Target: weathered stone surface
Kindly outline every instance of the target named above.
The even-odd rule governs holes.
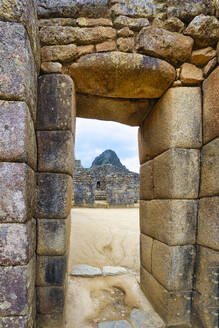
[[[63,326],[63,321],[64,317],[63,313],[54,313],[52,314],[38,314],[36,320],[37,318],[37,327],[40,328],[59,328]]]
[[[118,266],[104,266],[103,269],[103,276],[113,276],[127,274],[128,272],[128,270],[126,268]]]
[[[31,218],[32,210],[34,199],[35,182],[34,173],[26,164],[20,163],[0,163],[0,192],[1,196],[0,203],[0,222],[6,223],[15,222],[19,223],[24,222]]]
[[[75,109],[74,90],[74,86],[73,82],[71,78],[65,75],[57,74],[53,74],[49,75],[44,75],[39,78],[39,90],[38,109],[37,126],[38,130],[70,130],[74,132]]]
[[[41,65],[41,69],[43,73],[61,73],[62,71],[62,64],[58,62],[43,62]]]
[[[212,58],[216,57],[216,51],[211,47],[207,47],[207,48],[195,50],[193,51],[191,56],[190,58],[190,62],[195,65],[197,66],[201,66],[201,67],[207,64]]]
[[[192,312],[194,321],[192,323],[192,327],[196,328],[203,327],[217,327],[218,325],[218,317],[219,313],[218,306],[214,307],[213,306],[209,306],[208,301],[208,299],[206,302],[206,296],[196,292],[194,292],[193,299],[193,310]],[[196,326],[193,326],[195,322]]]
[[[31,42],[32,50],[34,54],[35,59],[38,66],[40,63],[40,57],[39,48],[40,50],[38,35],[37,17],[36,2],[33,0],[18,0],[14,1],[8,0],[0,0],[0,20],[4,21],[19,22],[24,24],[26,28]]]
[[[157,314],[155,311],[150,311],[146,312],[141,310],[135,309],[131,312],[130,317],[131,323],[132,323],[134,328],[145,328],[143,327],[152,328],[164,328],[165,326],[164,322],[161,319]]]
[[[35,213],[37,218],[42,218],[63,219],[68,216],[71,208],[72,192],[73,185],[72,178],[68,175],[64,174],[48,173],[39,173],[37,179],[37,196]]]
[[[86,45],[84,46],[78,46],[77,49],[78,53],[78,57],[80,57],[84,55],[91,54],[89,53],[94,53],[95,51],[95,46],[93,45]]]
[[[91,28],[83,28],[67,26],[49,26],[45,27],[41,27],[40,34],[41,43],[45,45],[64,45],[74,43],[76,43],[80,45],[93,44],[99,43],[105,41],[115,39],[116,35],[116,30],[111,27],[107,27],[99,26]]]
[[[120,37],[129,37],[134,36],[134,32],[127,27],[125,27],[123,28],[119,30],[118,29],[117,35]]]
[[[217,64],[217,57],[214,58],[208,62],[206,66],[203,69],[203,73],[205,78],[208,77],[209,74],[213,71]]]
[[[79,17],[76,21],[77,25],[81,27],[85,27],[102,26],[112,26],[113,24],[111,19],[103,18],[99,18],[95,19],[83,17]]]
[[[180,76],[182,84],[187,85],[200,85],[203,80],[203,73],[201,69],[196,67],[196,66],[189,63],[184,63],[182,66]]]
[[[151,27],[151,26],[142,29],[138,35],[136,42],[136,48],[138,52],[148,55],[157,57],[166,60],[175,65],[179,65],[179,64],[184,62],[190,57],[192,50],[193,44],[194,42],[192,38],[183,36],[182,34],[171,32],[161,28]]]
[[[204,198],[199,201],[199,205],[198,226],[198,244],[217,250],[219,250],[219,222],[218,218],[219,214],[219,197],[213,197],[209,198]]]
[[[78,57],[78,53],[77,46],[73,44],[68,44],[70,45],[63,45],[49,46],[45,46],[41,48],[42,61],[59,61],[63,63],[64,62],[70,62],[77,58]]]
[[[27,328],[28,326],[28,317],[26,316],[15,316],[13,317],[1,317],[0,320],[0,327],[3,328]]]
[[[132,18],[125,16],[118,16],[114,21],[114,25],[117,29],[118,28],[128,27],[134,30],[138,31],[142,28],[146,26],[150,25],[149,20],[145,18]]]
[[[73,175],[74,159],[74,142],[72,133],[69,131],[37,131],[38,149],[38,172],[45,172],[64,173],[68,174]]]
[[[152,253],[152,271],[153,275],[167,290],[172,291],[182,290],[184,291],[192,289],[194,266],[195,262],[195,254],[196,254],[194,246],[169,246],[154,239]]]
[[[37,309],[38,313],[42,314],[46,314],[57,313],[63,312],[64,306],[64,288],[62,287],[38,287],[36,288],[37,296]]]
[[[116,50],[116,45],[115,41],[107,41],[96,45],[96,51],[99,52],[113,51]]]
[[[176,148],[178,149],[171,149],[162,154],[154,159],[154,198],[183,198],[190,199],[198,197],[199,181],[199,177],[200,167],[199,169],[200,156],[199,151],[194,149],[190,150],[182,149]]]
[[[188,291],[169,292],[149,273],[141,266],[141,286],[146,296],[151,303],[155,310],[164,320],[166,325],[170,327],[189,327],[190,323],[191,301],[192,292]]]
[[[60,286],[64,285],[65,280],[66,268],[66,257],[64,256],[57,256],[59,257],[51,256],[39,256],[37,257],[36,268],[36,285],[39,286],[56,286],[54,285]]]
[[[184,245],[188,245],[195,244],[196,240],[196,229],[197,207],[197,202],[192,200],[154,200],[150,201],[140,201],[140,220],[141,232],[150,236],[158,240],[171,246]]]
[[[106,321],[98,324],[98,328],[131,328],[131,325],[125,320],[119,320],[117,321]]]
[[[90,277],[102,276],[102,272],[99,268],[87,265],[76,265],[71,273],[72,276]]]
[[[37,76],[35,66],[34,59],[26,30],[22,24],[4,22],[0,22],[0,42],[1,56],[0,69],[1,73],[0,92],[0,96],[4,99],[13,100],[15,99],[27,102],[31,111],[34,120],[36,116],[36,96]]]
[[[218,279],[219,257],[219,252],[215,251],[211,249],[199,246],[198,249],[197,261],[196,280],[196,290],[205,297],[205,302],[208,307],[219,307],[218,290]]]
[[[141,263],[148,272],[151,272],[152,266],[151,268],[152,262],[152,255],[153,239],[146,235],[142,234],[140,236],[140,249]]]
[[[219,181],[218,177],[219,167],[219,138],[217,138],[212,141],[203,147],[201,153],[201,187],[200,194],[202,197],[205,196],[209,196],[218,195],[219,193]]]
[[[77,20],[73,18],[51,18],[51,17],[48,19],[38,19],[38,24],[39,28],[43,27],[44,26],[77,26]]]
[[[35,241],[35,221],[34,219],[25,224],[0,224],[0,264],[9,266],[12,265],[23,265],[27,264],[33,255],[34,251]]]
[[[73,2],[70,0],[63,1],[57,0],[37,0],[38,6],[38,13],[39,17],[49,17],[53,16],[60,17],[71,17],[76,18],[80,16],[95,18],[108,16],[108,0],[77,0]]]
[[[100,97],[82,94],[78,93],[76,96],[77,110],[77,117],[90,118],[97,119],[101,120],[114,121],[122,123],[133,126],[137,126],[140,125],[145,116],[151,108],[150,102],[147,100],[117,99]]]
[[[138,54],[127,54],[120,52],[114,52],[110,53],[101,53],[84,56],[76,63],[71,65],[70,73],[75,82],[77,91],[83,93],[108,97],[133,98],[156,98],[161,96],[164,91],[168,88],[175,78],[175,69],[166,62],[158,59]]]
[[[205,47],[211,45],[215,45],[216,43],[219,39],[219,21],[213,16],[209,16],[199,15],[193,19],[184,32],[184,34],[189,35],[193,38],[194,38],[197,46],[201,47]]]
[[[0,118],[1,116],[0,125],[0,157],[1,161],[6,161],[25,162],[35,169],[37,164],[36,141],[33,121],[32,121],[30,113],[26,103],[22,102],[6,101],[0,101]]]
[[[161,19],[157,18],[154,19],[152,25],[155,27],[162,28],[168,30],[172,32],[176,32],[180,33],[182,32],[184,28],[184,24],[181,20],[176,17],[171,17],[166,20]]]
[[[27,266],[7,267],[0,266],[0,316],[13,316],[25,315],[30,314],[33,300],[34,286],[34,264],[33,259]]]
[[[148,161],[140,166],[140,199],[143,200],[152,199],[153,197],[153,161]]]
[[[168,90],[155,106],[152,111],[145,120],[141,128],[141,133],[144,140],[144,145],[142,148],[142,157],[147,160],[171,147],[188,148],[197,148],[201,147],[202,141],[201,121],[202,111],[202,105],[201,92],[200,88],[182,87],[176,87]]]
[[[38,219],[37,226],[37,234],[38,238],[37,247],[37,254],[40,255],[64,255],[66,248],[67,228],[67,224],[66,220]]]
[[[124,52],[133,52],[134,48],[134,38],[130,37],[128,38],[118,38],[117,41],[118,50]]]
[[[138,130],[138,144],[139,160],[140,164],[144,164],[147,160],[148,162],[148,156],[146,151],[145,153],[145,147],[147,150],[147,143],[144,138],[144,130],[141,125],[140,128]]]
[[[203,83],[204,101],[203,113],[204,143],[206,143],[219,135],[219,80],[219,67],[217,67],[209,76]]]

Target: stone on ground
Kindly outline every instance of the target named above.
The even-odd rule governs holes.
[[[130,317],[131,322],[134,328],[164,328],[165,326],[163,322],[158,315],[153,311],[147,312],[140,310],[136,309],[131,312]]]
[[[132,328],[129,323],[125,320],[122,320],[118,321],[111,321],[105,322],[98,324],[98,328]]]
[[[102,272],[99,268],[87,265],[77,265],[77,267],[76,265],[71,273],[72,276],[91,277],[101,276]]]

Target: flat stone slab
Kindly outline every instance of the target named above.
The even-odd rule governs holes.
[[[136,54],[117,52],[109,52],[107,53],[99,53],[87,55],[80,58],[77,63],[73,63],[70,67],[70,72],[69,72],[75,83],[77,92],[93,95],[106,97],[125,98],[158,98],[167,90],[174,80],[176,73],[174,67],[165,61],[154,57],[146,56],[140,54]]]
[[[135,309],[131,312],[130,319],[134,328],[164,328],[165,326],[164,322],[161,319],[157,314],[157,313],[152,311],[148,312],[143,312],[145,311]]]
[[[122,267],[118,266],[104,266],[103,269],[103,275],[106,276],[112,276],[116,275],[127,274],[128,272],[128,270]]]
[[[113,321],[103,322],[98,324],[98,328],[132,328],[132,327],[126,320],[123,320],[119,321]]]
[[[102,275],[102,271],[99,268],[87,265],[76,265],[71,273],[72,276],[89,277],[93,277],[100,276]]]

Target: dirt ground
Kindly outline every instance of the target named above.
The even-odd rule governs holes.
[[[119,320],[126,319],[133,308],[145,308],[149,306],[141,291],[138,283],[139,263],[139,221],[138,208],[120,209],[101,209],[75,208],[72,210],[69,266],[69,270],[67,301],[67,328],[90,328],[97,327],[97,323],[106,320]],[[107,265],[124,267],[138,273],[115,276],[90,278],[72,277],[70,274],[74,266],[80,264],[85,264],[101,268]]]

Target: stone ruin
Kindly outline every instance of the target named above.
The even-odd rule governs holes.
[[[140,187],[141,262],[141,288],[167,327],[215,328],[219,326],[219,275],[219,181],[218,177],[219,159],[219,69],[218,65],[219,47],[219,0],[0,0],[0,221],[0,328],[60,328],[65,326],[66,269],[68,250],[68,227],[72,202],[73,151],[75,127],[75,116],[114,121],[139,127]]]
[[[130,171],[124,167],[120,167],[110,164],[97,165],[90,168],[84,168],[81,164],[81,160],[75,160],[75,165],[73,182],[74,186],[73,197],[75,206],[96,207],[94,206],[100,207],[101,205],[106,207],[111,206],[119,206],[123,207],[128,206],[135,206],[133,205],[139,201],[139,174]]]

